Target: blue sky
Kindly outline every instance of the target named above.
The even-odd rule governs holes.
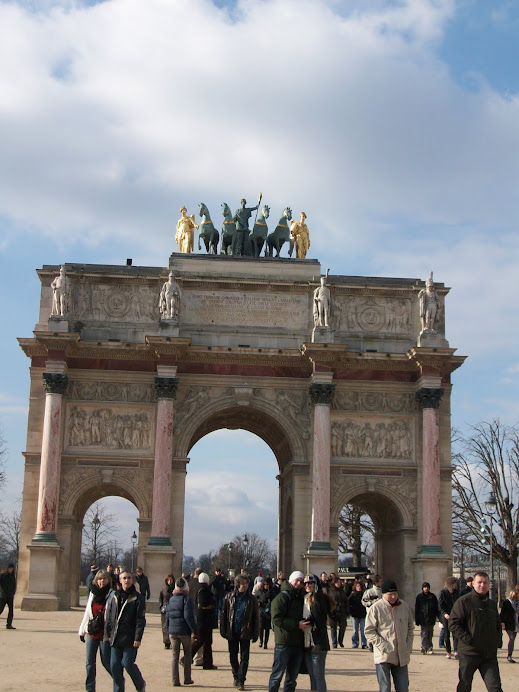
[[[413,0],[398,2],[379,0],[240,0],[231,3],[206,0],[139,0],[0,2],[0,284],[2,377],[0,381],[0,422],[9,449],[7,486],[0,503],[9,507],[21,494],[28,386],[28,364],[15,339],[30,336],[37,318],[39,283],[34,270],[44,264],[67,262],[124,263],[129,256],[135,264],[167,266],[179,207],[185,203],[192,214],[201,200],[216,211],[224,200],[234,207],[242,196],[254,200],[261,189],[274,215],[287,205],[306,212],[312,239],[311,254],[334,274],[426,277],[432,268],[436,279],[452,287],[445,306],[449,344],[470,359],[454,375],[453,424],[460,427],[496,416],[513,423],[519,419],[518,309],[514,289],[518,274],[519,162],[519,4],[500,0]],[[275,538],[277,491],[275,460],[262,442],[222,432],[194,447],[188,478],[191,525],[186,534],[186,551],[196,555],[244,530],[263,530]],[[203,532],[204,512],[199,506],[205,472],[223,472],[228,458],[235,459],[232,481],[203,501],[209,507],[217,507],[223,496],[235,509],[213,533]],[[255,495],[257,471],[266,468],[271,484],[262,495]],[[247,445],[247,460],[239,457],[242,446]]]

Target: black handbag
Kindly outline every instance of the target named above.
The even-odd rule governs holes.
[[[88,621],[87,630],[88,634],[93,635],[98,633],[103,630],[104,626],[104,614],[102,611]]]

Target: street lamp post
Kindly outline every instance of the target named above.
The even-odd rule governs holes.
[[[228,546],[228,576],[230,579],[231,563],[231,557],[232,547],[232,543],[229,543]]]
[[[92,520],[93,532],[93,564],[97,564],[97,542],[99,527],[101,522],[97,513]]]
[[[489,535],[490,545],[489,553],[490,561],[490,598],[495,599],[494,588],[494,572],[493,549],[493,517],[497,510],[497,502],[494,493],[491,492],[485,504],[486,509],[490,520],[490,537]]]
[[[243,537],[242,542],[244,547],[243,554],[243,567],[245,574],[247,571],[247,550],[249,542],[249,540],[247,534],[245,533]]]
[[[138,538],[136,534],[135,529],[131,537],[132,545],[132,573],[134,573],[135,569],[135,549]]]

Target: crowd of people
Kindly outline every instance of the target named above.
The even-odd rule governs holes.
[[[218,568],[212,577],[198,567],[193,574],[176,578],[167,574],[159,598],[164,648],[172,650],[172,686],[193,685],[192,667],[215,671],[212,648],[214,630],[218,628],[227,643],[234,687],[244,691],[252,643],[267,650],[272,632],[274,640],[273,664],[268,683],[268,692],[278,692],[284,676],[283,692],[294,692],[299,673],[309,673],[311,691],[326,692],[326,656],[330,648],[344,648],[348,618],[351,623],[351,648],[371,649],[380,692],[405,692],[409,690],[408,664],[410,660],[415,625],[420,627],[421,654],[434,654],[433,636],[436,623],[441,623],[439,646],[447,657],[459,659],[459,680],[457,692],[470,692],[475,671],[479,671],[489,692],[502,692],[497,657],[504,630],[508,635],[508,662],[514,663],[512,656],[519,625],[519,585],[509,595],[499,613],[495,602],[489,598],[489,577],[483,571],[468,579],[460,592],[456,577],[449,577],[437,598],[425,581],[413,607],[400,598],[395,581],[377,575],[365,583],[361,578],[344,582],[335,573],[315,575],[294,571],[287,577],[281,572],[275,579],[261,573],[253,579],[243,571],[233,579],[227,579]],[[135,661],[145,627],[145,602],[150,596],[149,581],[139,566],[135,576],[126,571],[108,565],[106,570],[91,569],[88,600],[79,634],[86,645],[86,692],[95,691],[96,659],[98,650],[103,667],[112,675],[114,692],[124,690],[123,670],[127,671],[137,690],[146,690],[146,684]]]
[[[499,612],[496,602],[489,597],[489,575],[482,571],[467,579],[460,591],[458,578],[448,577],[437,598],[428,582],[424,582],[413,607],[401,599],[395,581],[377,575],[371,580],[354,579],[343,582],[335,573],[316,575],[294,571],[287,578],[282,572],[275,578],[259,574],[253,579],[243,571],[233,579],[227,579],[218,568],[212,578],[198,567],[193,574],[175,578],[173,574],[167,574],[159,598],[164,648],[172,650],[172,686],[193,685],[192,666],[215,671],[212,652],[213,634],[216,627],[227,642],[234,687],[244,691],[252,643],[258,642],[261,648],[268,649],[271,633],[274,639],[274,657],[267,692],[278,692],[284,676],[283,692],[294,692],[299,673],[308,672],[312,692],[326,692],[326,656],[330,648],[344,648],[348,618],[351,623],[351,648],[371,649],[380,692],[390,692],[392,683],[396,692],[409,692],[408,665],[412,648],[415,625],[420,627],[421,654],[434,654],[434,627],[439,621],[440,633],[438,645],[448,659],[459,659],[459,679],[457,692],[470,692],[474,675],[478,670],[489,692],[502,692],[496,651],[503,646],[503,632],[507,633],[507,661],[512,664],[515,640],[519,631],[519,584],[508,594]],[[138,691],[146,691],[146,684],[136,662],[146,623],[146,602],[151,596],[149,580],[140,566],[134,573],[108,564],[104,570],[93,564],[87,580],[88,598],[78,636],[86,645],[86,691],[95,692],[97,653],[103,667],[112,678],[114,692],[125,690],[124,670]],[[0,574],[0,615],[8,606],[7,629],[13,629],[13,604],[16,587],[15,565],[10,563]]]

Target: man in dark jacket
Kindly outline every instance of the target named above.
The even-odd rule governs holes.
[[[141,673],[135,662],[138,650],[140,646],[146,622],[145,617],[145,597],[136,591],[133,580],[133,575],[127,571],[122,571],[119,576],[121,587],[120,591],[111,591],[108,597],[105,618],[105,633],[104,640],[110,642],[111,649],[110,666],[113,679],[114,692],[124,692],[125,684],[123,669],[125,669],[132,680],[137,690],[141,692],[145,692],[146,684]]]
[[[144,573],[142,567],[137,567],[136,572],[136,581],[138,584],[140,589],[140,593],[144,595],[147,601],[151,595],[150,586],[148,578]]]
[[[248,667],[251,641],[256,642],[259,635],[259,606],[256,597],[249,592],[249,578],[244,575],[238,575],[235,580],[235,589],[225,597],[220,623],[220,630],[221,636],[228,640],[229,657],[234,679],[234,686],[243,691]]]
[[[284,692],[291,692],[295,690],[297,678],[303,657],[303,631],[311,627],[311,622],[303,620],[304,582],[304,573],[295,570],[290,576],[287,582],[283,582],[280,593],[272,600],[272,620],[274,625],[275,645],[274,658],[271,675],[269,681],[268,692],[278,692],[283,675],[285,673]]]
[[[14,564],[10,563],[8,566],[7,571],[0,575],[0,615],[7,604],[8,610],[6,629],[17,629],[12,625],[13,617],[13,609],[14,597],[16,590],[16,577],[14,571]]]
[[[99,571],[97,565],[93,562],[90,567],[90,571],[86,579],[86,583],[87,591],[92,583],[98,571]]]
[[[457,692],[470,692],[474,674],[478,669],[489,692],[502,692],[500,676],[497,658],[497,649],[502,647],[502,629],[496,603],[489,598],[489,578],[486,572],[477,572],[474,577],[473,586],[473,591],[457,600],[451,612],[449,620],[449,629],[458,640],[459,664],[459,683],[457,687]]]
[[[430,590],[430,585],[427,581],[422,584],[422,592],[417,595],[415,605],[415,623],[421,627],[421,650],[422,654],[433,654],[433,638],[434,626],[439,616],[439,609],[437,597]]]

